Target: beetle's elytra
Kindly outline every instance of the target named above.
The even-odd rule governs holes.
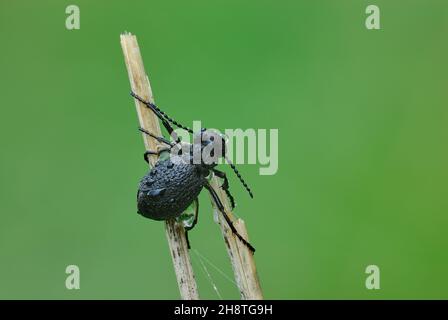
[[[137,199],[139,213],[148,218],[156,220],[164,220],[177,217],[196,199],[206,182],[206,176],[210,173],[201,169],[197,166],[182,163],[174,164],[169,158],[164,160],[159,160],[154,168],[146,175],[141,180],[139,187]]]
[[[155,220],[165,220],[178,217],[197,199],[199,194],[204,187],[209,191],[217,207],[224,217],[233,233],[254,253],[254,247],[245,240],[237,231],[225,211],[224,207],[215,191],[210,185],[207,178],[211,173],[223,179],[223,183],[221,187],[229,197],[233,209],[234,200],[229,190],[228,180],[225,173],[216,169],[219,158],[224,158],[234,171],[252,198],[252,192],[236,168],[226,156],[225,140],[223,136],[214,130],[203,129],[196,134],[189,128],[172,119],[155,105],[142,99],[131,91],[132,96],[144,104],[156,114],[174,141],[159,137],[140,127],[140,131],[157,140],[166,147],[158,151],[147,150],[144,154],[145,161],[149,163],[148,156],[159,155],[163,152],[170,152],[170,157],[158,160],[153,168],[141,179],[137,194],[137,203],[138,213],[147,218]],[[194,144],[183,143],[177,136],[171,124],[188,131],[194,135]],[[197,221],[197,213],[194,222],[187,230],[193,228]]]

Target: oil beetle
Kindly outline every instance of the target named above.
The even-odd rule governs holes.
[[[234,197],[230,194],[228,180],[225,173],[216,169],[219,158],[223,158],[231,167],[249,194],[253,198],[252,192],[234,165],[226,156],[225,137],[213,129],[203,129],[195,134],[190,128],[182,125],[170,117],[153,103],[144,100],[132,91],[131,96],[138,100],[151,110],[159,119],[174,141],[172,142],[166,138],[157,136],[140,127],[140,131],[155,139],[166,146],[157,151],[149,150],[144,153],[144,160],[149,163],[149,156],[154,155],[158,156],[165,152],[170,152],[170,157],[159,158],[154,167],[141,179],[137,194],[137,203],[138,213],[147,218],[155,220],[166,220],[170,218],[178,218],[194,201],[198,209],[198,195],[204,187],[208,190],[218,209],[223,215],[231,230],[251,251],[255,253],[255,248],[238,233],[225,211],[224,206],[215,191],[210,185],[207,177],[213,174],[224,180],[221,187],[230,199],[232,210],[235,206]],[[173,129],[172,125],[185,130],[193,135],[193,145],[182,142]],[[197,210],[192,221],[186,228],[187,240],[189,247],[188,233],[197,223],[198,214]]]

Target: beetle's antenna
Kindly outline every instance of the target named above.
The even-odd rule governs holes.
[[[131,96],[132,96],[144,104],[152,110],[153,110],[156,115],[160,118],[161,121],[166,120],[178,127],[187,131],[190,133],[193,133],[193,130],[188,127],[181,124],[175,120],[170,117],[163,111],[154,104],[150,102],[144,100],[136,94],[135,93],[131,91]]]
[[[244,180],[239,172],[236,168],[235,166],[227,156],[224,157],[226,161],[231,167],[239,179],[240,181],[248,192],[251,198],[253,198],[253,194],[251,190],[247,184]]]

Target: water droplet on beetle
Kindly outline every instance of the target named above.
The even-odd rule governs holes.
[[[158,189],[155,189],[148,192],[147,195],[152,197],[161,196],[166,192],[166,188],[162,188]]]

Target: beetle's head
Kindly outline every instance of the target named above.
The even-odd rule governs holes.
[[[225,135],[221,134],[219,131],[212,129],[202,129],[201,132],[196,134],[194,140],[194,146],[198,152],[200,147],[201,163],[204,165],[212,167],[217,166],[219,158],[225,157],[226,153],[226,144],[227,140]]]

